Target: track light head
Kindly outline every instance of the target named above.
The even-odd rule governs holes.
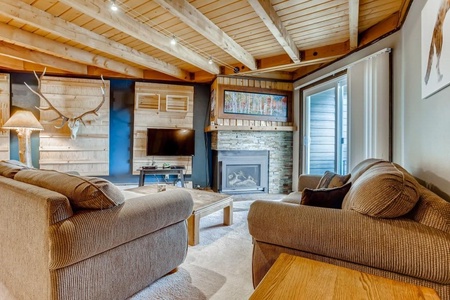
[[[177,41],[175,35],[173,35],[171,41],[170,40],[171,45],[176,45],[177,43]]]
[[[118,10],[118,6],[117,8],[115,1],[116,2],[115,0],[111,0],[111,4],[110,8],[112,11],[116,11]]]

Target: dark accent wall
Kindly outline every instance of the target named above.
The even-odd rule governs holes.
[[[126,79],[109,79],[111,91],[110,106],[110,176],[103,177],[115,183],[138,184],[138,176],[132,174],[132,149],[134,98],[134,81]],[[193,126],[195,130],[195,154],[193,161],[192,176],[187,176],[186,180],[191,180],[194,186],[210,186],[211,162],[210,134],[204,132],[205,125],[209,117],[209,110],[210,88],[209,84],[194,84],[194,122]],[[29,91],[23,83],[27,82],[32,88],[37,89],[37,81],[32,73],[11,73],[11,113],[18,109],[30,110],[39,118],[39,111],[34,107],[39,105],[39,98]],[[34,132],[31,139],[32,147],[32,159],[34,167],[39,167],[39,134]],[[18,144],[16,132],[11,131],[11,159],[18,160]],[[146,178],[146,182],[154,182],[158,180],[162,180],[162,176],[157,179],[153,177]]]

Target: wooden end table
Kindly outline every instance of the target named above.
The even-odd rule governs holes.
[[[275,299],[279,300],[286,299],[394,299],[406,299],[410,300],[427,299],[439,299],[439,297],[433,289],[397,281],[330,264],[282,253],[260,283],[256,288],[250,299],[256,300],[267,299]]]

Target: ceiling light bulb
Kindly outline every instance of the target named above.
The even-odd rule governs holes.
[[[115,3],[115,0],[110,1],[112,2],[112,3],[110,7],[112,11],[117,11],[118,9],[118,8]]]
[[[212,65],[213,64],[213,60],[212,57],[210,57],[208,63]]]
[[[171,45],[176,45],[177,44],[177,40],[176,40],[175,36],[172,36],[171,43],[170,41]]]

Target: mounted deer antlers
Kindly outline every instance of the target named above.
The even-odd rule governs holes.
[[[41,89],[41,79],[45,74],[46,70],[45,68],[43,72],[39,77],[34,71],[34,74],[38,82],[38,87],[37,91],[33,90],[27,83],[24,83],[31,91],[45,101],[46,101],[49,106],[47,107],[35,107],[41,111],[46,111],[51,110],[55,111],[59,116],[49,121],[51,122],[62,118],[62,122],[60,126],[54,126],[59,129],[63,127],[67,123],[68,126],[71,132],[71,139],[76,139],[77,133],[81,122],[85,127],[86,125],[82,118],[89,114],[94,114],[98,117],[98,111],[104,103],[106,99],[105,95],[105,91],[106,85],[102,75],[101,77],[102,83],[101,87],[103,98],[98,106],[92,110],[87,111],[78,116],[74,117],[68,117],[63,114],[42,94]]]

